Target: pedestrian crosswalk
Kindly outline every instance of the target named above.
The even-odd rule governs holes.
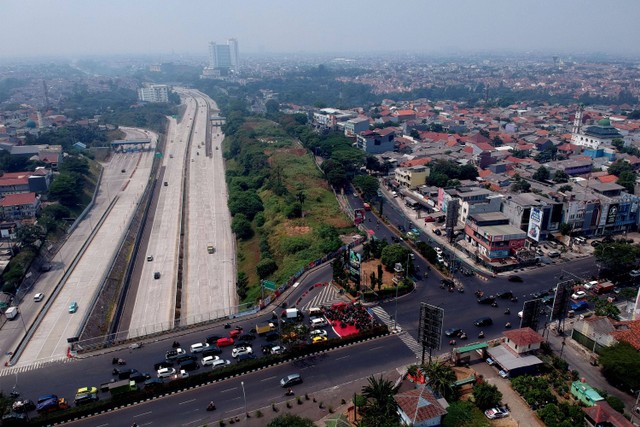
[[[18,364],[17,366],[7,367],[0,370],[0,377],[13,375],[24,372],[30,371],[55,363],[64,363],[74,360],[64,356],[58,358],[26,364]]]
[[[312,307],[329,306],[337,302],[341,302],[348,301],[347,299],[339,294],[336,289],[332,284],[327,284],[322,286],[321,290],[313,289],[315,290],[311,291],[317,294],[301,307],[298,307],[303,311],[305,311]]]
[[[401,330],[401,326],[399,324],[395,324],[391,317],[382,307],[376,306],[371,309],[371,310],[381,322],[385,324],[391,331],[395,327]],[[422,346],[409,334],[405,332],[402,332],[397,335],[407,346],[411,351],[415,353],[417,357],[422,357]]]

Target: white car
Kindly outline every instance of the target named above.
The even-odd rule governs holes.
[[[282,346],[276,346],[271,348],[271,354],[282,354],[286,351],[286,347]]]
[[[212,368],[213,369],[217,369],[215,368],[222,367],[228,365],[230,365],[231,362],[229,360],[221,359],[217,359],[211,364]]]
[[[523,311],[519,311],[517,314],[519,318],[522,318],[523,316]]]
[[[440,255],[441,256],[443,252],[443,249],[439,247],[435,247],[434,250],[436,251],[437,255]]]
[[[587,297],[586,292],[582,291],[577,291],[571,295],[571,298],[575,300],[581,299]]]
[[[203,351],[207,344],[205,343],[195,343],[190,346],[190,352],[195,354],[196,353],[200,353]]]
[[[157,377],[161,379],[170,377],[176,373],[176,372],[175,368],[162,368],[157,371]]]
[[[185,379],[189,377],[189,373],[185,370],[181,369],[180,372],[172,376],[172,379]]]
[[[484,412],[485,416],[489,419],[497,419],[506,417],[510,414],[509,413],[506,409],[502,408],[491,408],[493,409],[489,409]]]
[[[232,357],[235,358],[241,355],[248,354],[252,354],[253,352],[251,346],[246,346],[248,347],[237,347],[232,350]]]
[[[504,370],[500,370],[499,373],[500,377],[505,378],[505,379],[508,378],[509,374],[505,371]]]
[[[39,302],[43,300],[44,296],[44,294],[42,293],[37,293],[33,298],[35,302]]]
[[[327,337],[327,331],[320,329],[315,329],[311,331],[310,334],[311,337],[316,336],[322,336]]]
[[[220,360],[220,357],[218,356],[206,356],[202,358],[201,365],[204,366],[213,365],[216,361]]]

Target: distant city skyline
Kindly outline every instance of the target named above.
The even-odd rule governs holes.
[[[3,24],[0,28],[0,64],[3,58],[135,54],[193,54],[207,56],[209,42],[234,38],[241,41],[243,54],[272,53],[372,53],[461,54],[468,53],[533,52],[564,55],[592,53],[602,53],[620,56],[640,57],[640,26],[635,22],[640,15],[640,1],[630,0],[603,3],[590,0],[580,0],[523,2],[510,0],[460,0],[452,2],[439,2],[427,0],[409,0],[396,4],[375,0],[325,0],[321,4],[288,0],[226,2],[166,0],[159,2],[153,0],[94,2],[79,0],[4,0],[2,4]]]

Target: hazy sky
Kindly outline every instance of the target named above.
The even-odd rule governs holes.
[[[531,1],[507,0],[400,0],[246,0],[0,0],[0,58],[17,56],[152,53],[206,53],[208,41],[223,41],[233,36],[238,39],[241,53],[322,52],[460,52],[538,51],[561,54],[595,52],[640,55],[640,0],[535,0]]]

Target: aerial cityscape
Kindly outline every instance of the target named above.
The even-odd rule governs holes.
[[[443,4],[429,1],[304,4],[287,0],[236,3],[120,1],[98,4],[10,0],[4,4],[0,72],[0,425],[163,426],[465,426],[640,426],[640,52],[639,5],[629,0],[608,4],[543,1],[530,5],[500,0]]]

